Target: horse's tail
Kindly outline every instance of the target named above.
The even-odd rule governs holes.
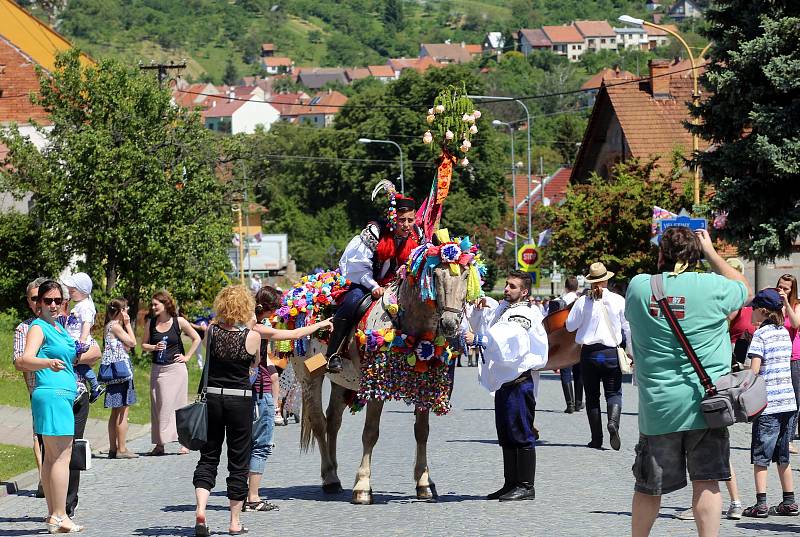
[[[314,379],[308,379],[304,384],[302,391],[302,400],[300,442],[300,448],[301,452],[306,453],[314,446],[315,440],[312,423],[312,413],[319,411],[319,408],[315,408],[314,401],[315,391],[321,391],[321,383],[315,382]],[[321,404],[317,401],[317,407]]]

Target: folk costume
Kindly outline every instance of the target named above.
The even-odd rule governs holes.
[[[343,276],[351,282],[350,287],[338,307],[332,321],[334,327],[327,350],[328,371],[334,373],[341,371],[343,356],[338,352],[354,323],[356,314],[364,301],[371,301],[372,290],[389,285],[396,277],[397,269],[406,263],[412,250],[420,244],[421,231],[416,225],[408,237],[400,237],[396,235],[393,217],[400,211],[415,211],[415,200],[395,194],[392,188],[390,195],[391,200],[386,220],[370,222],[359,235],[355,236],[348,244],[339,262],[339,269]]]
[[[504,486],[487,498],[505,501],[531,499],[535,497],[534,482],[536,461],[534,423],[535,407],[539,381],[539,370],[546,365],[548,353],[548,339],[542,323],[543,316],[538,308],[530,307],[526,300],[511,304],[504,300],[499,303],[487,297],[487,307],[474,310],[472,326],[481,326],[475,340],[485,347],[483,363],[479,363],[479,382],[495,396],[495,420],[499,443],[503,450]]]

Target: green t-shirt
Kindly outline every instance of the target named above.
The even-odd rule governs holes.
[[[650,285],[650,275],[638,275],[631,280],[626,296],[625,318],[630,322],[639,398],[639,430],[646,435],[657,435],[680,431],[707,428],[699,407],[703,392],[699,379],[652,296]],[[731,280],[717,274],[689,272],[674,276],[664,275],[664,290],[684,332],[712,381],[731,371],[731,347],[726,316],[744,306],[748,291],[742,282]]]

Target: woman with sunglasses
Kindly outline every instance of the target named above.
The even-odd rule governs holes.
[[[79,356],[76,343],[56,320],[64,299],[61,285],[53,280],[47,280],[39,286],[37,304],[39,311],[38,318],[32,322],[27,334],[24,353],[16,363],[18,369],[35,372],[36,384],[31,397],[34,430],[41,437],[44,447],[44,458],[41,477],[48,508],[47,526],[50,533],[74,533],[83,531],[84,527],[75,524],[66,513],[66,500],[69,477],[69,466],[75,426],[73,404],[77,391],[73,367]],[[79,357],[82,362],[92,363],[99,355],[99,347],[91,346]]]

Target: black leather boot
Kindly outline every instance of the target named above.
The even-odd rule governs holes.
[[[330,373],[341,373],[343,366],[343,357],[338,353],[347,334],[350,323],[348,319],[340,318],[338,319],[334,317],[332,320],[333,327],[326,353],[326,357],[328,362],[326,370]]]
[[[570,414],[574,413],[576,409],[575,406],[575,396],[571,382],[566,382],[562,381],[562,389],[566,403],[565,413]]]
[[[504,484],[502,488],[486,496],[488,500],[496,500],[514,488],[516,481],[516,448],[502,448],[503,460],[503,464]]]
[[[621,444],[619,433],[619,429],[621,413],[621,405],[617,404],[608,404],[607,408],[608,418],[607,428],[610,435],[610,441],[611,447],[615,450],[620,450]]]
[[[587,408],[587,416],[591,433],[592,441],[586,446],[588,447],[597,449],[601,449],[603,443],[602,420],[600,409],[591,409]]]
[[[516,449],[516,485],[512,490],[499,498],[499,501],[508,501],[531,500],[535,498],[535,490],[534,486],[535,476],[536,460],[535,449]]]

